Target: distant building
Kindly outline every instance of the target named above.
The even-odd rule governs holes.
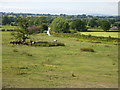
[[[114,26],[110,29],[118,29],[118,27],[116,26]]]

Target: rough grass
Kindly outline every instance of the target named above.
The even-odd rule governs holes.
[[[118,84],[118,46],[111,43],[93,43],[85,41],[81,41],[76,38],[64,37],[54,37],[52,36],[50,37],[45,34],[39,34],[31,36],[35,40],[42,40],[52,42],[53,40],[57,40],[60,42],[64,43],[66,45],[63,47],[35,47],[19,45],[12,45],[8,43],[11,39],[10,32],[2,32],[2,39],[3,37],[2,47],[3,51],[2,55],[3,61],[2,59],[3,64],[2,68],[3,78],[3,88],[116,88]],[[95,52],[94,53],[90,52],[84,52],[80,50],[82,48],[91,48],[95,50]],[[14,50],[18,50],[18,52],[14,52]],[[110,47],[106,47],[106,45],[108,46]],[[27,54],[31,54],[30,56]]]

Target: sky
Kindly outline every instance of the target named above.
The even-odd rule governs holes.
[[[7,12],[24,13],[33,13],[46,14],[50,13],[48,14],[66,14],[70,15],[85,14],[96,14],[113,15],[118,15],[118,4],[119,0],[0,0],[0,12]]]

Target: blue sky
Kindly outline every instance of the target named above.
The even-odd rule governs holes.
[[[118,13],[118,1],[120,0],[1,0],[0,3],[0,12],[14,12],[21,13],[19,12],[28,13],[42,13],[49,14],[47,13],[54,14],[60,14],[62,13],[67,14],[71,14],[69,15],[74,14],[74,15],[77,14],[98,14],[113,15],[117,15]]]

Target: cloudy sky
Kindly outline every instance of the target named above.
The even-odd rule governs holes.
[[[62,13],[67,14],[71,14],[69,15],[74,14],[74,15],[77,14],[98,14],[113,15],[117,15],[118,13],[118,4],[119,0],[0,0],[0,12],[14,12],[21,13],[19,12],[26,13],[42,13],[49,14],[47,13],[54,14],[60,14]]]

